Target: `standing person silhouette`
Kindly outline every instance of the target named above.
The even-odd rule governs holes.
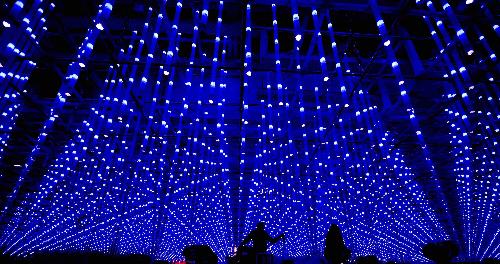
[[[337,264],[346,263],[350,257],[351,251],[345,246],[341,231],[338,225],[332,224],[329,229],[326,236],[325,247],[324,255],[328,262],[328,264]]]
[[[269,235],[265,230],[265,224],[264,222],[260,222],[256,225],[256,229],[252,230],[244,239],[242,243],[242,245],[244,245],[251,241],[253,241],[253,248],[256,253],[265,253],[267,250],[267,244],[269,241],[272,245],[285,237],[284,233],[274,238]]]

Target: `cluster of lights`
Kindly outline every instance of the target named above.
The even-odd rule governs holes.
[[[451,27],[458,29],[455,35],[468,56],[479,53],[477,57],[484,56],[480,51],[475,53],[468,39],[466,33],[461,27],[449,4],[445,1],[440,1],[448,19],[447,21],[426,16],[423,18],[440,53],[436,59],[443,61],[447,71],[442,77],[452,80],[447,87],[447,93],[444,97],[448,99],[450,107],[444,111],[449,115],[447,123],[450,127],[450,143],[453,147],[450,155],[455,159],[452,174],[456,179],[456,183],[459,199],[461,223],[459,240],[463,251],[462,259],[466,260],[483,259],[488,257],[498,258],[500,254],[497,237],[500,231],[495,214],[494,204],[498,203],[497,195],[499,184],[498,179],[499,171],[495,161],[495,156],[498,151],[497,141],[492,137],[498,128],[493,125],[500,117],[493,98],[498,98],[497,94],[492,94],[486,87],[484,83],[474,84],[462,59],[454,50],[455,38],[449,35],[446,25],[449,21]],[[478,37],[478,41],[486,53],[486,59],[481,58],[480,62],[487,60],[496,61],[496,55],[491,48],[488,41],[478,29],[474,28],[474,32]],[[432,1],[427,1],[426,6],[432,11],[436,11]],[[489,11],[484,3],[481,8],[487,15]],[[489,82],[495,81],[491,74],[487,74]],[[466,3],[471,5],[473,0]]]
[[[266,221],[271,235],[286,232],[287,239],[271,247],[273,254],[296,257],[320,254],[324,245],[324,233],[332,222],[338,222],[345,231],[347,243],[356,255],[375,254],[384,259],[394,258],[425,261],[420,249],[428,241],[448,238],[410,168],[405,165],[403,155],[394,150],[394,141],[389,132],[383,130],[377,108],[370,103],[363,90],[357,91],[355,98],[348,98],[346,87],[355,87],[355,80],[343,78],[343,71],[349,72],[340,60],[337,52],[334,56],[337,71],[341,72],[337,86],[343,95],[341,103],[327,92],[328,88],[323,79],[311,87],[314,93],[314,104],[306,106],[303,100],[304,87],[299,79],[292,89],[281,83],[277,73],[275,86],[271,80],[266,84],[267,100],[260,101],[261,120],[258,126],[261,136],[258,141],[256,157],[253,162],[254,170],[253,182],[250,186],[250,195],[244,233],[248,233],[258,221]],[[352,147],[349,142],[358,141],[367,134],[373,145]],[[332,50],[337,51],[331,22],[328,26],[331,32]],[[296,102],[292,102],[288,94],[291,89],[299,95]],[[409,204],[419,204],[419,212],[411,211]],[[335,123],[335,131],[328,134],[327,125]],[[380,152],[384,155],[382,162],[369,164],[376,161]],[[296,38],[295,51],[299,52],[300,40]],[[394,195],[385,194],[395,189],[400,191]],[[377,216],[365,214],[373,211],[380,212]],[[318,98],[326,92],[326,102]],[[298,16],[293,15],[294,23],[299,24]],[[319,11],[312,9],[313,20]],[[296,60],[296,66],[300,72],[300,61]],[[325,146],[315,153],[319,144]],[[314,34],[319,35],[319,23]],[[276,72],[280,71],[280,64],[276,64]],[[292,116],[300,116],[300,120],[294,120]],[[275,40],[275,51],[279,42]],[[272,4],[273,14],[277,11]],[[273,19],[273,27],[278,25]]]
[[[376,0],[370,0],[370,5],[372,9],[380,35],[381,35],[386,54],[388,59],[391,63],[392,71],[396,78],[402,100],[405,106],[411,124],[417,137],[427,164],[427,169],[431,175],[438,192],[442,194],[442,189],[440,185],[439,180],[436,174],[434,165],[432,161],[431,155],[423,136],[421,130],[419,123],[416,117],[414,108],[410,98],[407,92],[408,87],[406,83],[394,51],[392,47],[384,21],[379,7]],[[440,197],[441,203],[446,204],[445,198],[444,197]],[[445,204],[444,208],[448,208]]]
[[[233,173],[230,159],[234,150],[229,141],[230,90],[235,88],[226,68],[227,49],[231,41],[223,32],[224,1],[218,1],[212,54],[203,53],[199,27],[208,23],[209,1],[204,0],[202,10],[195,10],[190,41],[183,38],[180,26],[183,1],[179,0],[174,4],[175,15],[167,22],[167,1],[162,1],[158,10],[149,7],[141,32],[134,31],[127,47],[119,52],[119,60],[136,62],[110,65],[99,98],[84,121],[44,173],[37,192],[18,198],[18,192],[38,155],[39,150],[61,115],[81,72],[90,57],[99,33],[104,30],[113,5],[113,0],[104,0],[68,71],[35,146],[22,168],[18,180],[0,217],[9,222],[0,229],[0,246],[5,254],[27,256],[40,252],[75,251],[95,251],[113,254],[146,254],[158,259],[180,261],[183,247],[194,244],[208,244],[223,261],[259,221],[265,221],[271,235],[286,234],[286,240],[272,246],[270,251],[277,256],[298,257],[322,254],[326,232],[331,223],[338,223],[354,256],[376,255],[383,260],[426,261],[421,251],[422,246],[431,241],[455,238],[456,234],[445,227],[435,210],[436,199],[444,203],[442,196],[431,200],[418,179],[419,175],[408,165],[393,133],[384,127],[378,106],[367,95],[367,88],[358,86],[359,77],[351,76],[351,65],[340,55],[330,12],[311,8],[314,37],[321,72],[310,83],[302,72],[301,52],[303,35],[297,0],[291,0],[295,60],[293,73],[283,72],[280,48],[278,6],[271,3],[274,52],[274,70],[267,75],[256,71],[252,62],[252,4],[246,4],[245,15],[240,95],[241,108],[238,173]],[[474,85],[459,55],[449,52],[455,37],[448,34],[445,25],[449,20],[468,56],[477,55],[448,2],[441,0],[448,21],[423,16],[446,67],[445,78],[453,81],[444,100],[460,100],[446,109],[462,222],[464,249],[469,260],[500,256],[500,233],[497,210],[500,170],[495,158],[499,150],[495,136],[498,132],[498,93]],[[407,90],[407,84],[394,50],[394,40],[390,37],[376,0],[369,0],[385,52],[413,130],[418,140],[437,191],[441,191],[433,163]],[[13,130],[22,105],[19,92],[7,88],[9,82],[22,90],[37,63],[27,60],[2,63],[0,70],[2,108],[0,130]],[[6,29],[28,33],[12,39],[6,47],[10,58],[27,56],[33,50],[26,38],[37,41],[44,30],[44,10],[55,6],[35,0],[27,17],[20,17],[26,3],[18,1],[12,6],[12,16],[24,21],[16,30],[8,20],[1,23]],[[187,66],[178,66],[181,39],[191,43]],[[483,34],[477,31],[479,42],[495,62],[496,56]],[[8,141],[8,132],[0,135],[0,163]],[[262,82],[265,98],[253,98],[255,88]],[[328,34],[332,57],[325,51],[323,34]],[[161,35],[168,39],[168,48],[162,51],[158,44]],[[141,94],[144,100],[136,102],[130,94]],[[431,0],[425,4],[429,10],[437,12]],[[323,29],[322,17],[327,19],[327,30]]]
[[[51,4],[40,1],[36,1],[26,9],[23,1],[17,1],[13,5],[10,11],[10,16],[23,22],[14,28],[9,21],[4,20],[2,23],[3,27],[7,29],[4,34],[9,39],[4,50],[9,60],[0,65],[0,91],[4,92],[0,96],[0,103],[3,107],[0,116],[0,155],[0,161],[3,159],[4,153],[9,141],[12,130],[14,128],[20,112],[22,108],[22,97],[27,95],[28,91],[25,86],[32,72],[36,68],[36,63],[31,60],[25,60],[24,58],[33,54],[38,47],[38,40],[47,29],[44,27],[46,11],[52,11],[55,6]],[[15,167],[21,167],[17,163]],[[3,173],[0,171],[0,179]]]
[[[480,94],[478,100],[484,106],[466,112],[461,104],[455,104],[445,111],[449,116],[447,123],[450,127],[450,143],[453,147],[451,154],[454,159],[453,173],[456,177],[462,221],[464,251],[466,259],[498,258],[500,253],[497,236],[499,234],[498,219],[495,208],[498,203],[498,192],[500,185],[498,179],[500,171],[495,158],[499,149],[497,140],[491,137],[500,130],[490,124],[493,98]],[[471,127],[470,120],[480,120],[475,127]],[[500,116],[496,115],[497,121]]]
[[[42,215],[47,219],[33,225],[23,234],[14,232],[16,226],[22,224],[21,219],[13,218],[4,241],[8,246],[5,253],[25,256],[39,251],[88,250],[122,254],[139,253],[150,254],[159,259],[179,259],[184,246],[195,243],[201,243],[199,235],[205,231],[209,243],[215,246],[218,255],[223,256],[231,238],[229,234],[227,167],[225,163],[227,144],[224,134],[224,102],[222,89],[226,86],[222,81],[215,97],[219,120],[217,126],[209,127],[203,105],[215,104],[212,99],[203,103],[195,98],[183,98],[180,105],[174,104],[173,89],[176,85],[174,64],[179,48],[180,33],[173,31],[170,52],[162,53],[164,62],[156,74],[151,74],[151,66],[155,53],[159,52],[155,45],[165,14],[158,14],[155,24],[151,21],[154,11],[150,8],[141,33],[134,32],[127,50],[120,50],[120,59],[130,58],[135,61],[145,60],[144,70],[140,71],[136,63],[131,66],[127,64],[111,66],[106,81],[106,88],[88,121],[84,121],[82,127],[76,131],[74,139],[70,142],[48,171],[33,204],[29,205],[23,216],[33,220]],[[129,102],[127,95],[133,92],[151,93],[151,104],[144,108],[144,116],[138,114],[137,108]],[[194,115],[203,117],[186,125],[181,120],[187,117],[194,104]],[[183,84],[185,89],[190,89],[195,80],[192,74],[187,74]],[[210,141],[209,137],[215,134],[221,139],[220,148],[216,148]],[[54,205],[45,209],[40,203],[50,195]],[[173,28],[177,28],[182,4],[178,3]],[[146,124],[134,137],[118,136],[131,134],[140,123]],[[225,61],[227,38],[223,38],[221,62]],[[116,231],[122,233],[119,245],[115,244]],[[185,227],[186,223],[195,228],[186,236]],[[213,80],[225,80],[225,70],[220,69],[220,77]],[[146,57],[142,58],[145,43],[149,43]],[[75,187],[74,192],[68,192],[67,184]],[[192,47],[196,48],[198,39],[193,37]],[[160,89],[162,84],[168,84],[166,91]],[[145,247],[157,249],[154,251],[143,251]],[[164,110],[160,116],[155,112],[159,109]],[[192,49],[192,59],[197,50]],[[216,183],[211,187],[207,187],[212,181]],[[98,239],[103,235],[110,239]],[[150,35],[151,25],[155,32]],[[197,225],[202,220],[206,225]],[[206,211],[202,217],[200,210]],[[123,75],[129,76],[124,81]]]
[[[65,79],[59,90],[57,97],[50,111],[50,116],[46,121],[26,162],[10,195],[4,207],[0,213],[0,217],[3,217],[14,201],[17,197],[18,192],[24,182],[26,176],[30,171],[40,150],[40,146],[45,142],[48,134],[54,126],[56,120],[59,116],[59,112],[64,106],[68,97],[72,94],[69,94],[75,85],[82,67],[84,67],[85,61],[89,58],[98,35],[98,31],[90,28],[83,42],[78,51],[77,60],[69,65]],[[101,6],[94,22],[98,25],[108,18],[112,10],[112,6],[113,0],[103,2],[105,3]],[[23,22],[28,24],[30,23],[29,18],[24,17]],[[43,10],[39,8],[37,13],[42,14]],[[41,1],[35,1],[40,5]],[[23,56],[21,51],[18,55]],[[55,6],[51,5],[52,9]],[[17,52],[14,47],[14,52]]]

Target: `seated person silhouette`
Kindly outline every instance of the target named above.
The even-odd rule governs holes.
[[[260,255],[265,255],[267,250],[267,246],[268,242],[272,244],[276,243],[285,237],[284,233],[274,238],[269,235],[266,231],[264,222],[259,222],[256,227],[257,228],[253,230],[243,239],[242,246],[246,244],[251,241],[253,242],[253,251],[257,256],[257,263],[261,263],[263,262],[259,256]]]
[[[341,231],[338,225],[332,224],[329,229],[326,236],[325,247],[324,255],[327,260],[329,264],[335,264],[346,263],[350,257],[351,251],[345,246]]]

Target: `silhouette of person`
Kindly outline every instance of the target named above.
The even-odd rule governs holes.
[[[325,247],[324,255],[327,260],[329,264],[335,264],[346,263],[349,258],[352,252],[345,246],[341,231],[338,225],[332,224],[329,229],[326,236]]]
[[[244,239],[242,243],[242,245],[244,245],[251,241],[253,241],[253,248],[256,254],[257,253],[265,253],[267,250],[267,245],[269,241],[272,245],[285,237],[284,233],[274,238],[269,235],[265,230],[265,224],[264,222],[260,222],[256,225],[256,229],[252,230]]]
[[[444,241],[434,242],[427,243],[422,249],[422,252],[425,257],[435,262],[440,264],[447,263],[451,263],[452,259],[459,255],[459,248],[456,242],[449,240]]]
[[[368,256],[362,256],[357,258],[354,263],[357,264],[378,264],[379,262],[378,257],[374,255],[370,255]]]

